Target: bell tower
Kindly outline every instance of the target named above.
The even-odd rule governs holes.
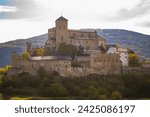
[[[60,17],[55,21],[56,25],[56,43],[57,49],[60,43],[64,43],[69,44],[70,43],[69,39],[68,26],[68,20],[62,16]]]

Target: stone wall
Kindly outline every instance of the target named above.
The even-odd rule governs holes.
[[[121,74],[121,63],[119,59],[119,55],[115,54],[106,54],[92,53],[90,57],[90,63],[91,73],[102,74]]]
[[[13,73],[14,73],[18,74],[23,72],[27,72],[31,74],[35,75],[37,74],[37,70],[41,67],[42,67],[48,72],[56,71],[57,72],[62,76],[68,76],[70,74],[71,68],[71,60],[20,60],[20,62],[19,60],[15,66],[13,66]]]
[[[150,68],[144,67],[131,67],[127,66],[129,67],[123,67],[122,72],[123,70],[123,74],[127,74],[131,73],[138,74],[150,74]]]

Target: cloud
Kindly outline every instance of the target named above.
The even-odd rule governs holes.
[[[17,8],[16,7],[6,6],[0,6],[0,13],[3,12],[7,12],[5,13],[10,12],[16,12],[17,10]]]
[[[146,15],[149,15],[150,11],[150,0],[140,0],[140,2],[131,9],[123,8],[118,10],[118,12],[114,15],[109,16],[111,17],[106,17],[106,19],[114,21],[122,21],[130,19],[138,18]]]
[[[150,22],[148,21],[146,22],[139,23],[136,25],[148,28],[150,28]]]
[[[150,0],[141,0],[140,3],[130,10],[126,9],[122,9],[119,11],[119,15],[122,16],[129,18],[133,18],[145,15],[148,13],[149,13],[150,9]]]
[[[28,18],[40,16],[44,14],[45,14],[46,10],[47,9],[34,0],[12,0],[11,4],[13,5],[8,8],[10,9],[5,9],[5,10],[1,8],[1,11],[4,11],[2,12],[0,12],[0,19],[17,19]],[[10,12],[12,11],[14,10],[14,12]],[[9,11],[7,12],[3,12],[5,11]],[[15,8],[18,10],[13,9]],[[3,7],[5,7],[4,5]]]

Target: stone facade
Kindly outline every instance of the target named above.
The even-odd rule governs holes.
[[[56,25],[55,27],[48,30],[48,40],[46,42],[45,46],[46,48],[50,48],[52,51],[57,50],[58,47],[60,43],[66,42],[64,43],[69,44],[71,44],[77,46],[81,45],[85,48],[83,49],[89,50],[93,50],[100,47],[101,46],[105,48],[107,47],[105,47],[106,43],[106,40],[103,38],[99,36],[98,36],[96,31],[90,31],[76,30],[68,29],[68,20],[65,18],[61,16],[61,17],[57,19],[55,23],[57,23],[54,25]]]
[[[119,58],[120,58],[118,54],[104,54],[96,53],[92,53],[90,57],[90,63],[91,73],[102,74],[121,74],[121,63]]]
[[[40,67],[44,68],[47,72],[51,72],[55,71],[59,73],[62,76],[69,76],[71,71],[71,58],[69,57],[52,56],[36,57],[32,57],[28,60],[23,60],[19,59],[19,56],[15,55],[13,60],[15,60],[12,65],[13,65],[13,73],[19,74],[23,72],[27,72],[33,75],[36,75],[38,70],[39,70]]]
[[[129,66],[128,59],[129,54],[128,53],[128,49],[127,48],[117,47],[110,47],[107,52],[107,53],[114,54],[118,54],[120,56],[120,60],[122,64],[122,66],[127,67],[125,66]]]
[[[103,75],[110,74],[121,74],[121,63],[117,54],[107,54],[93,53],[89,56],[83,57],[78,57],[77,62],[79,62],[81,66],[79,67],[72,67],[71,64],[72,61],[70,57],[54,56],[49,56],[39,57],[41,56],[36,57],[32,57],[28,60],[24,60],[20,59],[19,55],[13,54],[13,64],[12,62],[13,69],[8,73],[11,74],[19,74],[23,72],[27,72],[33,75],[36,75],[39,68],[42,67],[48,72],[52,72],[54,71],[58,72],[61,76],[70,76],[72,77],[77,76],[75,77],[84,76],[90,74],[105,74]]]

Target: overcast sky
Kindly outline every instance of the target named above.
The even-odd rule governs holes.
[[[150,0],[0,0],[0,42],[5,42],[10,40],[26,38],[42,34],[47,33],[48,28],[55,27],[55,20],[62,15],[69,20],[69,28],[73,29],[88,28],[99,28],[103,29],[106,28],[121,29],[125,29],[139,32],[150,35]]]

